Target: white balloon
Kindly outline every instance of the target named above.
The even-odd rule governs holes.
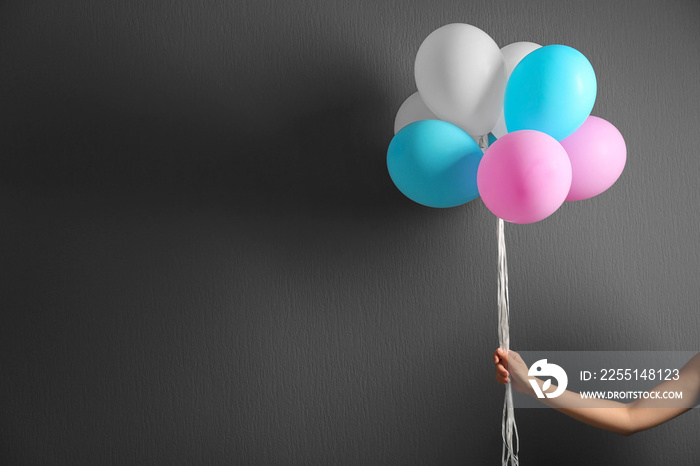
[[[539,44],[528,42],[516,42],[505,46],[501,50],[505,64],[506,70],[506,82],[519,62],[526,56],[533,51],[541,47]],[[498,120],[491,131],[496,138],[499,138],[508,133],[505,122],[503,109],[502,107]]]
[[[446,25],[432,32],[422,43],[417,53],[415,64],[415,77],[418,90],[422,98],[430,110],[441,119],[457,125],[469,134],[477,136],[486,135],[493,127],[502,109],[506,82],[504,61],[498,46],[488,34],[474,26],[458,23]]]
[[[394,125],[394,132],[395,134],[405,126],[416,121],[431,119],[439,119],[424,103],[419,93],[417,91],[406,99],[397,112]]]

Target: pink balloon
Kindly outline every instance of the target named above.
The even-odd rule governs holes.
[[[506,134],[489,147],[483,157],[477,173],[477,182],[480,195],[487,208],[497,216],[509,222],[523,224],[540,221],[554,213],[563,203],[570,189],[572,176],[571,166],[566,151],[556,139],[544,133],[532,130],[522,130]]]
[[[615,126],[603,119],[590,115],[580,128],[570,136],[560,142],[565,149],[572,164],[572,185],[566,200],[571,201],[588,199],[602,193],[614,184],[621,174],[625,166],[627,153],[624,139]]]

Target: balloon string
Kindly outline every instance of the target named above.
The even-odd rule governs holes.
[[[507,260],[504,230],[504,221],[499,217],[497,227],[498,253],[498,325],[499,346],[507,352],[510,346],[509,331],[509,301]],[[514,408],[511,383],[507,383],[502,416],[502,438],[503,442],[502,455],[502,466],[518,466],[519,438],[514,415]]]
[[[477,142],[482,151],[485,152],[488,147],[488,135],[484,135],[479,137]]]
[[[498,257],[497,273],[498,305],[498,328],[499,346],[508,352],[510,345],[509,328],[509,301],[507,260],[504,227],[504,220],[499,218],[497,225]],[[519,450],[519,438],[514,415],[514,406],[511,382],[506,387],[502,416],[502,466],[519,466],[518,454]],[[485,152],[488,147],[488,134],[478,138],[478,146]]]

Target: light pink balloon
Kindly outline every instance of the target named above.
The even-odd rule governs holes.
[[[559,142],[547,134],[532,130],[522,130],[506,134],[487,149],[480,163],[477,175],[477,182],[480,195],[487,208],[497,216],[509,222],[523,224],[540,221],[554,213],[563,203],[570,189],[572,176],[571,165],[566,152]]]
[[[621,174],[625,166],[627,153],[624,139],[615,126],[603,119],[590,115],[580,128],[570,136],[560,142],[565,149],[572,164],[572,185],[566,200],[571,201],[588,199],[603,192],[612,186]]]

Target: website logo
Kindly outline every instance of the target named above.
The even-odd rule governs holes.
[[[559,365],[547,363],[547,359],[541,359],[532,364],[529,369],[528,374],[530,378],[529,381],[535,392],[538,398],[554,398],[560,396],[566,389],[568,382],[568,378],[566,373]],[[550,393],[546,391],[552,386],[552,378],[547,378],[540,389],[540,387],[537,380],[533,379],[537,377],[553,377],[557,382],[557,389]]]

